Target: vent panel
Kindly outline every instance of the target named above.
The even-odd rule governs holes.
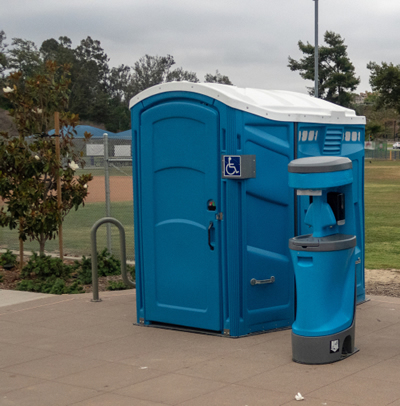
[[[326,134],[323,152],[324,155],[340,155],[341,151],[341,143],[343,134],[342,130],[338,129],[328,129]]]

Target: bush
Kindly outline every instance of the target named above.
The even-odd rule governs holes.
[[[113,291],[118,290],[122,290],[131,289],[122,281],[109,281],[109,286],[108,284],[107,290]]]
[[[0,266],[9,265],[16,266],[17,262],[17,256],[11,251],[7,249],[7,251],[0,256]]]
[[[119,275],[121,274],[121,261],[118,259],[105,248],[99,253],[97,253],[98,257],[98,277],[104,276]],[[83,256],[81,261],[76,260],[73,266],[73,270],[77,272],[77,280],[84,284],[92,284],[92,263],[91,258],[87,258]],[[132,275],[132,278],[135,279],[135,267],[133,266],[127,265],[127,273]]]
[[[81,261],[75,261],[73,265],[67,265],[59,258],[54,258],[50,256],[33,254],[31,258],[21,272],[22,279],[15,288],[19,290],[55,294],[62,294],[83,293],[83,285],[92,284],[92,264],[91,259],[83,256]],[[121,271],[121,262],[105,249],[100,253],[98,253],[98,276],[120,275]],[[119,290],[128,288],[123,281],[110,282],[107,290]],[[127,271],[135,280],[135,267],[127,265]],[[72,283],[73,277],[75,279]]]
[[[16,287],[17,290],[26,291],[36,292],[61,295],[62,294],[82,293],[83,287],[78,284],[80,283],[76,281],[67,287],[66,280],[52,276],[43,281],[38,279],[32,280],[21,280]]]
[[[64,279],[64,280],[70,277],[73,270],[71,266],[64,264],[60,258],[54,258],[50,256],[43,255],[37,255],[34,251],[32,256],[25,267],[23,268],[21,273],[21,277],[26,278],[30,278],[34,276],[38,279],[45,280],[52,276],[59,278]]]
[[[112,254],[108,252],[106,248],[98,255],[98,276],[118,275],[121,274],[121,262]]]
[[[64,264],[60,258],[54,258],[50,256],[33,254],[26,266],[22,269],[21,274],[22,280],[17,284],[16,289],[19,290],[55,294],[81,293],[84,290],[79,281],[75,281],[71,284],[67,283],[71,277],[71,274],[73,270],[72,266]]]
[[[92,282],[92,274],[91,263],[91,259],[84,256],[83,256],[81,262],[76,260],[74,263],[73,268],[77,273],[76,276],[78,281],[84,285],[93,283]]]

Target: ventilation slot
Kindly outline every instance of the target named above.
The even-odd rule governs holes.
[[[330,129],[328,129],[326,134],[323,152],[324,155],[340,155],[341,151],[342,130]]]

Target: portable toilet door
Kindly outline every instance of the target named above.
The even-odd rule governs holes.
[[[137,317],[139,323],[195,328],[233,336],[240,336],[255,332],[290,326],[294,319],[294,274],[287,240],[295,235],[296,201],[293,191],[288,187],[287,164],[297,156],[297,129],[300,122],[321,123],[321,114],[325,114],[327,123],[337,119],[336,113],[353,115],[349,120],[360,121],[352,111],[303,95],[287,92],[241,89],[233,86],[182,82],[172,82],[152,87],[135,96],[131,101],[135,234],[135,250],[137,293]],[[256,174],[248,166],[239,171],[237,162],[250,163],[255,155]]]
[[[139,154],[141,185],[140,195],[141,207],[141,263],[145,264],[144,297],[146,304],[146,319],[151,321],[192,327],[201,329],[219,331],[221,324],[220,270],[219,243],[216,234],[215,208],[220,206],[219,180],[216,175],[219,171],[218,139],[219,123],[218,114],[215,110],[200,103],[179,100],[159,104],[144,111],[140,117],[142,134]]]

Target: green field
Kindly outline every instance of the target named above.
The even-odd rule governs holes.
[[[393,268],[400,269],[400,214],[397,208],[397,203],[400,203],[400,161],[378,161],[365,159],[365,230],[366,240],[365,267],[370,269]]]
[[[105,217],[105,203],[92,203],[80,208],[76,211],[71,211],[63,224],[63,240],[64,254],[73,256],[78,255],[90,255],[91,250],[90,231],[94,223],[101,218]],[[125,229],[126,237],[126,247],[127,259],[134,260],[133,214],[133,202],[113,202],[111,206],[111,216],[121,221]],[[19,246],[16,231],[4,228],[0,228],[0,235],[1,247],[17,250]],[[98,252],[106,246],[106,225],[102,225],[98,230],[97,235],[97,240]],[[112,243],[112,252],[119,256],[119,234],[118,230],[115,226],[111,225]],[[58,239],[46,242],[46,251],[51,252],[58,251]],[[27,241],[24,245],[24,251],[38,251],[38,243]]]

